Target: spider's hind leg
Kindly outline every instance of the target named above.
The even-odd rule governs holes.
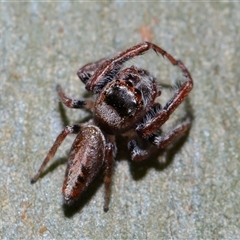
[[[38,171],[35,175],[31,180],[31,182],[32,184],[36,182],[39,178],[44,169],[49,161],[53,158],[57,150],[63,141],[66,137],[67,135],[72,134],[77,134],[80,132],[81,126],[78,124],[74,124],[76,125],[66,126],[62,131],[57,137],[53,145],[49,151]]]

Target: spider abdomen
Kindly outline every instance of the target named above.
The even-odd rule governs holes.
[[[98,173],[102,166],[104,161],[105,147],[105,140],[103,135],[98,127],[91,125],[87,126],[83,126],[77,136],[74,142],[70,151],[65,177],[62,190],[64,198],[65,204],[71,204],[79,198],[81,194],[88,186]]]

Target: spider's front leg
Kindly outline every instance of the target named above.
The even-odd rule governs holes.
[[[147,117],[146,117],[144,121],[136,128],[136,130],[139,136],[145,139],[147,139],[152,143],[158,148],[163,148],[170,144],[171,142],[184,133],[190,128],[191,124],[191,117],[188,118],[176,127],[164,135],[163,136],[159,136],[155,133],[168,119],[173,112],[183,101],[187,96],[191,90],[193,86],[193,81],[189,72],[181,61],[176,61],[177,65],[182,71],[187,80],[178,90],[175,94],[166,105],[162,108],[156,108],[153,112],[155,113]],[[142,153],[137,145],[131,149],[132,151],[133,160],[139,158],[139,154]]]
[[[105,61],[101,62],[102,65],[98,67],[98,68],[95,72],[89,79],[86,83],[86,89],[89,91],[96,93],[100,92],[102,88],[106,85],[106,83],[114,79],[111,77],[116,74],[121,68],[122,64],[127,61],[136,56],[142,55],[143,54],[150,49],[151,49],[165,57],[174,65],[179,65],[177,61],[169,54],[166,51],[154,44],[149,42],[145,42],[140,44],[139,44],[127,49],[115,57],[112,58]],[[108,79],[108,76],[110,76],[110,79]]]
[[[105,61],[90,78],[88,82],[86,84],[86,89],[89,91],[96,93],[100,92],[103,87],[104,86],[110,81],[114,79],[108,79],[107,75],[108,76],[116,75],[117,73],[121,68],[122,64],[133,57],[141,54],[147,50],[148,50],[148,43],[143,43],[138,45],[137,45],[126,50],[115,57],[112,58]]]
[[[176,127],[161,137],[154,133],[167,121],[170,116],[174,111],[183,101],[187,96],[191,90],[193,86],[193,81],[191,76],[189,72],[185,66],[181,61],[177,61],[173,58],[172,58],[176,63],[176,64],[182,71],[187,80],[178,90],[175,94],[165,106],[161,108],[156,105],[153,109],[150,110],[147,117],[145,117],[142,123],[137,126],[136,131],[140,137],[148,140],[152,143],[158,148],[164,148],[177,138],[186,132],[190,128],[191,124],[191,117],[188,118]],[[149,151],[142,150],[138,147],[136,143],[130,141],[129,147],[131,151],[132,159],[136,161],[142,160],[148,157]]]
[[[183,74],[186,78],[186,82],[183,83],[183,84],[177,91],[171,99],[167,103],[163,108],[158,110],[158,113],[149,120],[149,119],[144,122],[137,127],[136,130],[139,135],[143,138],[147,139],[163,125],[174,111],[185,99],[186,98],[193,87],[193,81],[191,76],[189,72],[185,66],[181,61],[177,61],[173,58],[174,61],[176,61],[176,65],[182,70]],[[188,123],[191,120],[187,120]]]
[[[85,65],[78,70],[77,74],[80,80],[85,84],[86,84],[92,75],[99,67],[103,65],[103,63],[105,63],[107,59],[105,58],[103,58],[95,62],[91,63],[89,63]]]
[[[147,114],[142,123],[137,126],[136,130],[138,134],[141,138],[149,140],[154,145],[158,148],[163,148],[170,144],[173,140],[180,136],[184,133],[190,128],[191,124],[191,117],[188,118],[176,127],[164,135],[159,137],[156,133],[160,128],[169,118],[174,111],[186,98],[193,87],[193,81],[191,75],[183,63],[174,59],[173,57],[166,52],[162,53],[162,49],[158,48],[156,45],[152,45],[152,48],[156,51],[167,57],[170,62],[174,65],[178,66],[181,70],[186,79],[186,80],[166,105],[162,108],[157,105],[152,108]],[[151,147],[146,150],[140,149],[135,141],[131,141],[128,145],[131,152],[132,159],[135,161],[140,161],[145,159],[155,150]]]

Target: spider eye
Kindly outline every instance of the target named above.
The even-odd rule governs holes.
[[[105,92],[105,103],[115,109],[120,116],[122,117],[126,117],[126,116],[130,117],[133,116],[136,111],[138,104],[134,95],[129,89],[124,86],[119,85],[115,85],[111,87]]]
[[[133,87],[133,82],[130,80],[126,80],[125,82],[129,87]]]

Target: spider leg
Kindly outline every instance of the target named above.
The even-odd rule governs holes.
[[[149,139],[157,148],[164,148],[170,144],[176,139],[181,136],[190,128],[191,124],[191,119],[189,118],[185,120],[185,121],[178,125],[173,129],[168,132],[164,135],[163,136],[159,136],[153,135],[153,137]]]
[[[85,84],[86,84],[89,79],[92,75],[91,73],[96,71],[96,69],[98,69],[106,60],[106,58],[103,58],[95,62],[91,63],[89,63],[85,65],[78,70],[77,74],[80,80]]]
[[[128,144],[128,148],[130,152],[132,161],[136,162],[140,162],[147,159],[153,153],[158,149],[156,147],[152,145],[153,146],[149,146],[145,149],[142,149],[140,148],[135,140],[130,140]]]
[[[185,66],[181,61],[177,61],[173,59],[178,67],[182,70],[183,74],[186,78],[187,79],[170,100],[151,120],[146,121],[138,126],[136,130],[141,137],[143,138],[147,138],[157,130],[167,121],[170,116],[174,111],[183,101],[186,98],[193,87],[193,81],[191,76],[189,72]]]
[[[105,189],[104,209],[105,212],[107,212],[109,207],[110,197],[111,187],[112,175],[114,163],[114,159],[116,151],[116,147],[115,144],[111,143],[107,143],[106,145],[105,152],[105,158],[106,166],[104,179]]]
[[[153,134],[148,140],[154,144],[149,146],[145,149],[140,148],[135,140],[131,140],[128,144],[128,149],[129,149],[131,153],[131,157],[132,161],[139,162],[145,160],[160,148],[162,149],[166,147],[170,144],[175,140],[182,136],[190,127],[191,126],[191,122],[190,118],[189,118],[185,120],[185,121],[178,125],[173,129],[166,133],[162,136],[160,136]]]
[[[67,96],[63,91],[60,85],[57,85],[57,91],[60,99],[63,104],[70,108],[79,108],[92,109],[92,108],[94,104],[92,100],[84,100],[74,99]]]
[[[164,50],[156,45],[149,42],[146,42],[139,44],[132,47],[126,50],[115,57],[112,58],[105,61],[95,72],[89,79],[86,84],[86,89],[95,93],[97,93],[101,90],[102,82],[106,76],[110,74],[111,72],[115,72],[116,69],[120,69],[121,65],[125,62],[136,56],[140,55],[144,53],[150,49],[153,49],[156,53],[160,53],[161,55],[166,57],[173,65],[178,65],[181,69],[181,67],[177,60],[176,60],[169,54]]]
[[[77,134],[80,130],[80,125],[73,125],[71,126],[66,126],[58,136],[55,141],[53,145],[49,151],[47,155],[39,169],[36,175],[31,179],[31,183],[33,184],[34,183],[38,180],[40,176],[47,164],[54,156],[57,150],[61,144],[68,134]]]

